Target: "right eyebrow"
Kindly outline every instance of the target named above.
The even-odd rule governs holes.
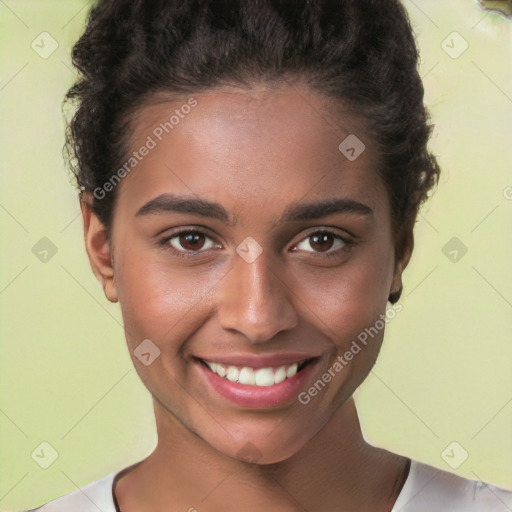
[[[183,196],[179,196],[172,194],[163,194],[145,203],[137,212],[135,216],[141,216],[173,212],[194,214],[217,219],[233,226],[236,222],[235,218],[231,218],[223,206],[217,203],[193,197]]]

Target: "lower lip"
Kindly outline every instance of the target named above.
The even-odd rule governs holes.
[[[251,408],[270,408],[284,405],[296,398],[319,360],[315,360],[310,363],[293,377],[286,379],[280,383],[270,386],[243,385],[238,383],[232,382],[212,372],[202,363],[198,361],[196,363],[201,373],[207,380],[210,385],[218,394],[239,406]]]

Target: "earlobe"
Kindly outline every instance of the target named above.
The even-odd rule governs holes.
[[[388,300],[391,304],[395,304],[400,298],[403,290],[403,286],[401,284],[400,287],[397,291],[391,292],[388,298]]]
[[[100,282],[103,288],[105,295],[109,301],[114,303],[118,301],[118,295],[114,275],[113,261],[111,249],[111,242],[109,239],[107,229],[93,211],[91,205],[91,198],[84,194],[80,201],[80,205],[82,213],[84,233],[84,238],[86,249],[93,272]]]
[[[112,274],[112,278],[105,282],[104,287],[104,291],[105,295],[109,301],[113,303],[117,303],[118,301],[118,297],[117,288],[115,282],[114,276]]]

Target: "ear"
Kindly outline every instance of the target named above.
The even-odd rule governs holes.
[[[394,305],[399,299],[401,295],[403,287],[402,278],[402,274],[409,262],[414,248],[414,241],[413,230],[412,227],[401,233],[398,238],[395,253],[395,264],[394,273],[388,300]]]
[[[99,219],[92,209],[92,198],[90,194],[84,193],[80,200],[80,204],[83,221],[84,237],[86,249],[93,272],[102,285],[105,295],[110,302],[118,302],[118,295],[114,277],[113,261],[111,247],[111,242],[106,228]]]

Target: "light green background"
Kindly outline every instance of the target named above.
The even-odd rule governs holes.
[[[431,146],[444,168],[440,186],[423,211],[416,228],[416,250],[405,276],[402,312],[388,325],[381,359],[356,397],[367,439],[375,444],[474,479],[512,488],[512,236],[511,122],[512,118],[512,23],[496,14],[485,14],[473,0],[407,0],[407,6],[417,33],[422,56],[421,68],[435,131]],[[0,88],[1,154],[0,213],[2,260],[0,271],[0,440],[0,510],[10,510],[36,506],[147,456],[156,443],[150,396],[140,383],[126,351],[118,306],[107,302],[86,261],[76,194],[68,182],[61,156],[63,124],[59,103],[75,77],[69,61],[70,47],[82,30],[89,3],[82,0],[1,0],[0,5]],[[58,452],[58,459],[47,469],[40,468],[30,454],[45,440]],[[467,460],[454,471],[440,455],[455,440],[470,454]],[[59,250],[47,263],[40,262],[31,249],[42,237],[48,237]],[[43,30],[58,42],[58,49],[44,60],[31,47],[32,41],[40,42]],[[467,253],[454,263],[443,252],[444,245],[455,236],[467,247]],[[455,59],[466,40],[470,47]]]

